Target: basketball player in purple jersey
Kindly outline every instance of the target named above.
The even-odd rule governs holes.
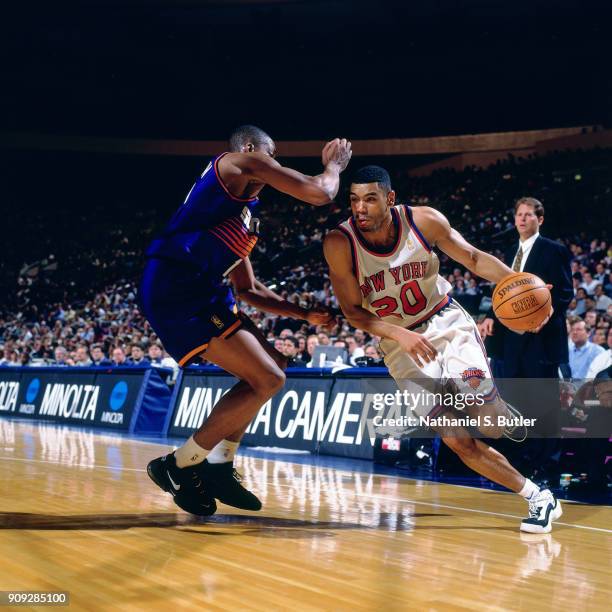
[[[237,310],[234,295],[224,279],[230,280],[238,297],[254,307],[271,313],[305,320],[314,325],[331,322],[331,313],[320,309],[308,311],[280,297],[254,278],[249,256],[257,240],[259,222],[254,216],[259,203],[258,194],[267,185],[317,207],[329,203],[337,195],[340,173],[346,168],[351,156],[351,144],[342,138],[329,142],[322,151],[323,172],[316,176],[306,176],[275,161],[275,143],[265,132],[255,126],[242,126],[230,136],[230,151],[213,159],[196,182],[162,234],[149,247],[139,297],[143,312],[171,355],[184,367],[203,358],[236,376],[240,381],[215,405],[205,424],[174,453],[152,460],[148,466],[148,474],[161,489],[170,493],[179,507],[194,514],[211,516],[216,510],[216,499],[241,509],[259,510],[262,502],[242,486],[233,465],[233,458],[244,431],[261,406],[282,388],[285,380],[283,356],[272,348],[250,320]]]
[[[436,423],[431,426],[466,465],[481,475],[523,496],[529,503],[529,517],[522,521],[520,530],[532,533],[548,533],[552,522],[562,515],[561,505],[548,489],[542,489],[519,473],[504,456],[481,440],[474,438],[468,429],[456,424],[468,415],[476,421],[482,434],[495,438],[515,434],[514,417],[521,417],[502,400],[497,391],[475,322],[449,295],[450,285],[439,273],[439,262],[434,246],[475,274],[495,283],[513,272],[499,260],[467,243],[442,214],[431,208],[396,205],[389,175],[382,167],[368,166],[357,171],[351,183],[350,194],[352,216],[327,235],[324,242],[324,254],[329,266],[332,285],[343,312],[351,325],[382,338],[380,345],[389,372],[401,389],[411,392],[418,398],[422,390],[431,396],[442,391],[464,396],[480,394],[479,403],[460,411],[441,403],[435,405],[421,401],[412,406],[417,422]],[[535,331],[542,329],[546,320]]]

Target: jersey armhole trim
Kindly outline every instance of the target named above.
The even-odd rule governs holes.
[[[215,159],[213,166],[216,178],[218,182],[223,189],[230,198],[236,201],[241,202],[253,202],[258,200],[258,197],[248,198],[244,198],[238,197],[232,194],[221,178],[218,168],[218,163],[222,157],[228,154],[228,152],[224,152]]]
[[[345,228],[340,225],[336,228],[348,237],[351,254],[352,264],[353,268],[353,272],[358,282],[359,282],[359,267],[356,250],[356,246],[351,232]]]
[[[433,251],[431,246],[420,231],[414,222],[412,210],[408,205],[404,205],[403,207],[406,218],[409,225],[414,232],[417,238],[428,252]]]

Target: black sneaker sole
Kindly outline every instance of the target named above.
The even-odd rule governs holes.
[[[242,495],[240,500],[237,499],[231,496],[214,494],[215,498],[224,504],[239,509],[253,511],[258,511],[262,509],[262,503],[254,494],[252,499],[245,499]]]
[[[193,506],[189,504],[189,502],[175,496],[173,499],[175,504],[182,510],[190,514],[203,517],[207,517],[213,515],[217,510],[216,500],[212,499],[210,500],[210,504],[206,508],[200,505]]]

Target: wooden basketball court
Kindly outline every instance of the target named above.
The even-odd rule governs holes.
[[[149,481],[144,468],[149,459],[169,451],[167,446],[49,425],[1,419],[0,424],[3,493],[0,520],[0,590],[68,590],[72,610],[233,610],[608,610],[611,599],[612,508],[565,503],[562,520],[548,536],[521,535],[517,528],[527,506],[522,500],[510,494],[290,462],[240,456],[236,465],[265,505],[260,513],[245,513],[220,505],[216,516],[202,520],[183,513]]]

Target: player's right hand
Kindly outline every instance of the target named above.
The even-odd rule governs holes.
[[[434,346],[423,335],[407,330],[403,329],[397,341],[400,345],[412,358],[418,366],[422,368],[428,363],[433,362],[437,356],[437,352]]]
[[[322,160],[323,166],[327,167],[330,163],[336,165],[340,173],[345,170],[352,156],[351,142],[344,139],[336,138],[325,145],[322,152]]]

